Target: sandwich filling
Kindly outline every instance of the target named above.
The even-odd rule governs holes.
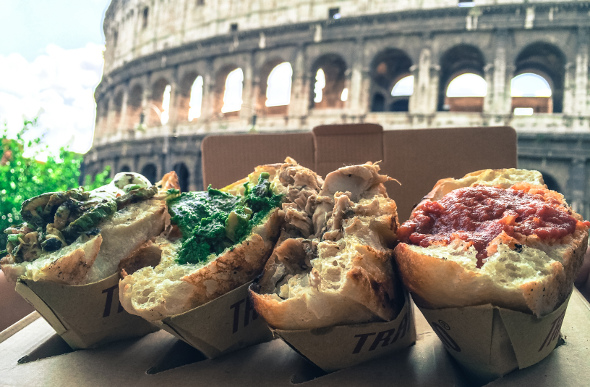
[[[221,253],[227,248],[240,243],[251,233],[253,227],[261,223],[272,210],[276,208],[282,203],[283,195],[275,194],[271,186],[269,173],[264,172],[259,175],[257,183],[248,182],[244,184],[244,195],[234,195],[209,187],[205,192],[188,192],[180,194],[168,201],[168,206],[172,224],[176,225],[182,233],[182,246],[179,251],[177,261],[181,264],[206,262],[211,255],[217,255]]]
[[[570,209],[563,204],[562,196],[554,191],[522,182],[507,189],[496,187],[479,185],[453,190],[438,201],[426,201],[414,210],[412,217],[398,229],[398,237],[402,242],[423,247],[434,246],[445,246],[462,242],[466,248],[473,247],[477,252],[477,267],[481,268],[489,255],[495,253],[499,243],[508,243],[515,251],[522,250],[522,245],[530,237],[547,242],[556,241],[574,233],[579,226],[588,227],[590,223],[580,221],[573,217]]]
[[[83,241],[100,233],[100,223],[131,204],[146,200],[154,196],[157,192],[157,187],[152,185],[146,178],[141,175],[129,172],[117,174],[110,184],[103,186],[91,191],[86,191],[81,187],[62,192],[56,192],[46,193],[24,201],[21,208],[21,216],[26,222],[20,225],[8,228],[4,231],[8,236],[5,262],[12,263],[20,263],[33,261],[44,255],[54,252],[72,244],[78,240]]]

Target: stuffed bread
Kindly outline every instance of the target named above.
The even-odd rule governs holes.
[[[313,225],[312,232],[302,233],[296,228],[289,228],[287,223],[280,240],[265,267],[263,275],[251,288],[250,294],[256,310],[270,326],[280,329],[309,329],[344,324],[394,319],[403,303],[403,295],[396,288],[395,276],[392,265],[392,249],[395,241],[398,223],[396,202],[388,197],[383,183],[392,179],[379,173],[379,165],[368,163],[344,167],[328,174],[320,191],[305,204],[306,215]]]
[[[95,282],[115,274],[128,257],[150,239],[160,234],[164,228],[168,218],[165,200],[168,188],[178,188],[178,180],[174,172],[167,174],[160,183],[153,185],[142,175],[130,172],[117,174],[110,183],[91,191],[85,191],[82,187],[62,192],[47,193],[27,200],[22,204],[21,214],[26,223],[4,230],[8,234],[7,255],[0,260],[0,267],[9,281],[15,281],[20,277],[37,281],[44,280],[73,285],[77,285]]]
[[[404,284],[408,287],[418,305],[428,308],[458,307],[487,304],[534,314],[539,317],[549,313],[561,304],[571,292],[576,273],[580,267],[587,244],[589,222],[585,222],[566,203],[562,195],[546,188],[540,172],[514,169],[476,171],[458,179],[444,179],[439,181],[433,189],[413,211],[409,219],[399,227],[398,236],[401,242],[395,249],[395,255]]]
[[[121,304],[129,313],[138,315],[151,321],[182,313],[208,302],[250,281],[259,275],[277,239],[280,228],[285,218],[290,219],[301,228],[310,228],[306,223],[297,223],[297,219],[303,219],[297,211],[298,203],[306,203],[308,196],[316,193],[323,180],[313,172],[297,164],[294,160],[288,158],[285,163],[258,166],[248,177],[220,190],[210,188],[204,192],[188,192],[168,201],[172,226],[149,247],[140,259],[150,256],[158,256],[159,264],[154,267],[145,267],[123,278],[120,282],[119,291]]]

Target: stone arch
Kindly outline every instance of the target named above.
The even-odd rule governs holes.
[[[142,113],[142,102],[144,90],[141,84],[136,84],[130,89],[128,97],[126,114],[127,116],[125,122],[127,128],[132,129],[136,128],[140,123],[142,119],[141,117]]]
[[[483,97],[467,97],[461,100],[449,100],[446,96],[447,89],[450,83],[457,77],[463,74],[472,73],[484,77],[485,59],[480,49],[474,46],[465,44],[461,44],[453,47],[448,50],[441,56],[440,63],[440,80],[438,94],[438,102],[437,111],[444,111],[453,110],[456,111],[470,111],[483,112]]]
[[[557,192],[562,192],[562,189],[556,178],[552,175],[546,172],[540,171],[542,175],[544,181],[548,188]]]
[[[190,185],[190,172],[185,163],[183,162],[179,162],[173,166],[173,169],[176,173],[178,177],[180,186],[180,191],[183,192],[187,192],[191,189],[189,189]]]
[[[257,102],[256,111],[261,113],[263,115],[286,115],[288,112],[289,105],[267,106],[267,95],[271,75],[276,68],[284,63],[289,63],[280,58],[276,58],[269,60],[261,67],[259,79],[260,79],[259,88],[259,92],[257,98]],[[284,80],[284,86],[288,88],[287,91],[290,99],[292,76],[292,68],[291,70],[291,78]]]
[[[213,98],[214,114],[218,115],[222,115],[222,109],[224,105],[224,100],[226,89],[226,82],[229,75],[234,71],[242,68],[236,65],[230,64],[225,66],[218,70],[215,76],[215,80]],[[229,112],[223,113],[223,116],[230,117],[239,116],[239,111]]]
[[[119,172],[121,173],[126,172],[131,172],[131,168],[126,164],[124,165],[119,168]]]
[[[392,89],[397,82],[406,76],[411,75],[410,68],[412,65],[412,60],[404,51],[393,48],[389,48],[377,54],[372,61],[370,68],[370,76],[371,80],[370,93],[371,102],[370,111],[408,111],[408,106],[409,96],[392,96]],[[402,106],[401,110],[398,106]]]
[[[144,176],[153,184],[157,182],[158,178],[157,174],[158,174],[156,165],[152,163],[145,164],[142,168],[140,173]]]
[[[535,42],[522,49],[515,59],[515,69],[514,76],[526,73],[531,73],[539,75],[547,80],[551,88],[551,100],[547,102],[553,106],[548,113],[561,113],[563,110],[563,103],[564,85],[566,61],[565,56],[561,50],[556,46],[552,44],[544,42]],[[513,104],[519,101],[513,101]]]
[[[199,76],[201,76],[201,80],[203,79],[201,75],[196,71],[188,71],[182,77],[179,85],[178,96],[177,110],[178,118],[179,122],[189,122],[189,113],[192,94],[193,87]]]
[[[337,54],[325,54],[318,58],[312,66],[310,76],[311,85],[310,106],[313,109],[324,109],[343,108],[345,105],[341,97],[345,88],[347,65],[343,58]],[[324,83],[323,87],[319,87],[318,75],[321,69],[323,73]],[[321,94],[321,98],[317,97]]]
[[[153,127],[162,126],[162,115],[165,109],[163,105],[164,99],[164,94],[166,90],[171,84],[166,78],[162,77],[156,80],[152,85],[151,90],[147,116],[148,120],[147,122],[149,127]]]

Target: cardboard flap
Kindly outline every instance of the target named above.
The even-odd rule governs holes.
[[[155,330],[154,326],[137,316],[131,315],[124,311],[119,302],[118,291],[119,274],[115,274],[105,279],[88,285],[68,285],[47,281],[35,281],[24,279],[19,280],[19,285],[16,290],[35,307],[38,311],[52,326],[61,337],[73,348],[86,348],[125,338],[141,336]]]
[[[329,372],[362,363],[412,345],[416,340],[416,335],[412,304],[406,294],[406,301],[398,316],[393,321],[345,325],[309,330],[286,330],[274,329],[273,331],[300,354],[325,371]]]
[[[485,305],[466,308],[453,308],[432,310],[430,309],[421,308],[422,312],[434,331],[450,353],[456,358],[464,362],[482,363],[487,364],[491,361],[491,354],[493,335],[493,324],[494,318],[492,305]]]
[[[560,332],[567,306],[569,301],[569,297],[561,306],[551,313],[541,318],[538,318],[532,315],[505,309],[499,309],[503,322],[512,343],[518,363],[520,369],[525,368],[537,363],[548,355],[555,347],[560,336]],[[530,339],[535,337],[535,341]]]
[[[181,314],[165,318],[161,323],[163,328],[197,349],[209,358],[214,358],[226,353],[254,344],[267,341],[272,339],[272,334],[265,322],[255,311],[248,296],[248,288],[251,282],[249,282],[203,305]]]
[[[66,327],[64,325],[59,319],[53,310],[28,286],[26,282],[19,280],[16,285],[16,291],[29,303],[34,306],[37,311],[52,327],[58,335],[61,335],[67,331]]]
[[[248,175],[255,166],[267,163],[281,163],[289,155],[302,165],[311,169],[323,176],[344,165],[357,164],[380,161],[381,172],[398,180],[401,185],[393,181],[386,183],[388,193],[397,203],[400,221],[407,220],[412,209],[440,178],[459,177],[476,170],[492,168],[511,168],[517,166],[517,141],[515,129],[508,127],[484,127],[390,130],[384,131],[379,124],[324,125],[316,127],[310,132],[267,134],[212,135],[205,138],[202,143],[203,180],[205,185],[221,188]]]
[[[490,304],[470,307],[435,309],[419,308],[450,354],[468,370],[480,377],[488,379],[502,376],[516,369],[523,369],[539,362],[551,353],[556,346],[569,298],[557,309],[548,315],[538,318],[530,314],[497,307]]]
[[[315,149],[315,167],[314,171],[322,176],[324,176],[330,172],[346,165],[359,164],[363,164],[368,161],[375,162],[383,160],[383,128],[377,124],[365,123],[367,124],[352,124],[324,125],[313,128],[313,132]]]
[[[473,127],[471,128],[421,129],[384,131],[383,136],[384,161],[381,165],[382,172],[398,180],[400,184],[393,182],[385,183],[389,194],[397,202],[400,221],[408,219],[412,208],[428,193],[439,179],[451,177],[459,178],[471,172],[483,169],[512,168],[517,166],[517,141],[515,129],[508,127]]]
[[[208,136],[202,141],[202,159],[204,188],[211,184],[214,188],[221,188],[245,177],[252,171],[255,166],[283,162],[287,156],[291,157],[303,166],[314,169],[314,150],[312,132],[300,132],[298,133],[261,134],[216,135]]]

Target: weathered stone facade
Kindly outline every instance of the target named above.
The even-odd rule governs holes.
[[[92,173],[110,164],[115,172],[129,168],[157,177],[170,168],[183,172],[186,187],[200,188],[200,141],[209,133],[247,132],[254,126],[260,132],[308,130],[319,124],[362,122],[377,122],[387,129],[512,125],[519,133],[519,166],[541,170],[587,219],[590,215],[590,140],[589,89],[590,1],[473,1],[470,7],[457,7],[463,1],[402,1],[368,0],[349,1],[255,0],[113,0],[104,20],[106,42],[104,78],[96,90],[97,116],[94,145],[85,160],[86,171]],[[514,76],[528,72],[542,75],[551,86],[552,96],[533,116],[517,116],[512,113],[521,101],[511,97],[510,86]],[[264,103],[269,72],[281,62],[289,62],[293,70],[290,105],[268,108]],[[481,75],[487,83],[487,96],[463,101],[446,99],[445,91],[451,80],[464,72]],[[221,113],[225,77],[236,68],[243,69],[243,108],[237,113]],[[189,122],[187,113],[191,85],[199,75],[203,80],[203,101],[200,118]],[[402,77],[414,74],[414,93],[404,101],[390,95],[391,87]],[[165,85],[171,85],[169,121],[164,126],[157,120]],[[325,99],[320,103],[314,102],[314,81],[319,68],[326,70]],[[349,97],[340,98],[345,88]]]

